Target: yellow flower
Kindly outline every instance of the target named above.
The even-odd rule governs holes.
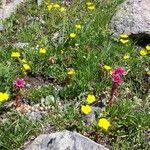
[[[95,8],[95,6],[93,5],[86,7],[90,10],[94,10]]]
[[[107,131],[110,126],[110,122],[105,118],[101,118],[100,120],[99,118],[98,125],[98,126],[106,130]]]
[[[96,101],[96,99],[94,95],[91,95],[89,94],[86,99],[86,100],[88,103],[89,104],[90,104]]]
[[[87,105],[81,105],[81,112],[82,112],[86,115],[90,113],[92,110],[91,106]]]
[[[22,59],[21,62],[22,63],[27,63],[27,60],[26,59]]]
[[[20,53],[18,52],[12,52],[11,57],[14,58],[19,58],[20,57]]]
[[[108,71],[112,69],[110,66],[106,65],[104,65],[104,69]]]
[[[27,71],[31,70],[30,66],[27,64],[23,64],[23,67],[25,71]]]
[[[112,75],[112,70],[111,71],[110,69],[109,74]]]
[[[60,10],[62,12],[66,11],[67,10],[63,7],[61,7]]]
[[[89,6],[93,4],[93,3],[90,2],[86,2],[86,5]]]
[[[145,49],[141,49],[140,52],[141,57],[142,56],[146,56],[147,55],[147,51]]]
[[[70,33],[70,38],[75,38],[76,36],[76,34],[74,33]]]
[[[126,60],[130,58],[130,54],[128,53],[126,53],[123,57],[124,60]]]
[[[50,11],[52,8],[53,7],[52,4],[48,4],[50,5],[47,5],[47,9]]]
[[[58,4],[54,4],[53,7],[56,8],[60,8],[60,5]]]
[[[69,69],[67,73],[69,75],[74,75],[75,74],[75,70],[73,69]]]
[[[128,35],[126,34],[122,34],[121,33],[120,38],[125,39],[129,38],[128,37]]]
[[[150,75],[150,71],[147,71],[147,74]]]
[[[40,48],[39,51],[40,54],[45,54],[46,53],[46,49],[44,48]]]
[[[146,48],[146,50],[150,51],[150,45],[147,45]]]
[[[77,29],[81,29],[81,25],[80,24],[76,24],[75,27]]]
[[[5,93],[0,92],[0,102],[6,102],[9,98],[9,94],[5,92]]]
[[[127,39],[120,39],[120,42],[124,44],[128,43],[130,41]]]

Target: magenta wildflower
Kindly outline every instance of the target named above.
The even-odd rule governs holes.
[[[117,85],[121,85],[123,83],[122,76],[123,75],[127,74],[126,73],[126,70],[124,68],[120,67],[113,69],[112,74],[112,80],[113,82],[119,84]]]
[[[119,84],[117,85],[121,85],[123,82],[123,81],[120,75],[118,74],[112,74],[112,80],[113,82]]]
[[[14,83],[14,86],[18,88],[22,88],[25,87],[25,82],[23,78],[17,78]]]
[[[117,74],[121,76],[121,75],[125,75],[126,74],[126,70],[122,67],[118,67],[118,68],[113,69],[112,74]]]

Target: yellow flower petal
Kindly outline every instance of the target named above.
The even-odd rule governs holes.
[[[81,25],[80,24],[76,24],[75,27],[77,29],[81,29]]]
[[[9,94],[5,92],[5,93],[0,92],[0,102],[6,102],[9,98]]]
[[[31,67],[27,64],[23,64],[23,67],[25,71],[27,71],[31,70]]]
[[[50,11],[52,8],[53,7],[52,4],[48,4],[50,5],[47,5],[47,9]]]
[[[46,53],[46,49],[44,48],[40,48],[39,51],[40,54],[45,54]]]
[[[74,33],[70,33],[70,38],[75,38],[76,36],[76,34]]]
[[[140,50],[140,55],[142,56],[146,56],[148,54],[146,50],[145,49],[141,49],[143,50]]]
[[[73,69],[69,69],[67,73],[69,75],[74,75],[75,74],[75,70]]]
[[[130,54],[128,53],[126,53],[123,57],[124,60],[126,60],[130,58]]]
[[[109,71],[110,70],[112,69],[110,66],[106,65],[104,65],[104,69]]]
[[[147,45],[146,48],[146,50],[150,51],[150,45]]]
[[[91,95],[89,94],[86,99],[87,103],[90,104],[96,101],[96,99],[94,95]]]
[[[92,110],[91,106],[87,105],[81,105],[81,112],[82,112],[86,115],[90,113]]]
[[[95,8],[95,6],[93,5],[86,7],[90,10],[94,10]]]
[[[60,10],[62,12],[66,11],[67,10],[63,7],[61,7]]]
[[[150,75],[150,71],[147,71],[147,74]]]
[[[106,130],[108,130],[108,129],[110,126],[110,122],[105,118],[101,118],[100,120],[99,118],[98,125],[98,126]]]
[[[120,39],[120,42],[124,44],[128,43],[130,41],[127,39]]]
[[[122,34],[121,33],[120,38],[125,39],[129,38],[128,37],[128,35],[126,34]]]
[[[14,58],[19,58],[20,57],[20,53],[18,52],[12,52],[11,57]]]
[[[60,5],[58,4],[54,4],[53,7],[56,8],[60,8]]]
[[[93,4],[92,2],[86,2],[86,5],[89,6]]]

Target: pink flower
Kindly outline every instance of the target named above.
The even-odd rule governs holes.
[[[24,79],[20,78],[17,78],[14,83],[14,87],[15,86],[18,88],[23,88],[25,86],[25,82]]]
[[[121,76],[126,74],[126,70],[122,67],[118,67],[118,68],[113,69],[112,74],[117,74]]]
[[[123,81],[120,75],[118,74],[112,74],[112,80],[113,82],[119,84],[117,85],[121,85],[123,82]]]

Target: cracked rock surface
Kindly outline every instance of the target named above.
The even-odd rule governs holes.
[[[50,134],[39,135],[32,143],[32,144],[28,146],[25,150],[108,150],[108,149],[101,145],[96,143],[88,138],[83,136],[82,135],[75,132],[65,131],[61,132],[58,132]]]
[[[134,34],[132,35],[141,34],[145,34],[150,35],[150,0],[127,0],[118,7],[116,12],[112,18],[111,22],[110,23],[110,29],[114,37],[118,37],[120,33],[125,33],[129,35]]]

